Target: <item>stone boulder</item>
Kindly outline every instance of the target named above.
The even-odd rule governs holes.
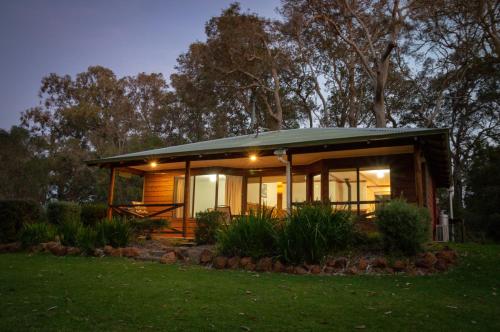
[[[347,268],[345,272],[346,272],[346,274],[350,275],[354,275],[358,274],[358,270],[356,266],[352,266],[348,268]]]
[[[245,270],[250,271],[255,271],[256,269],[256,264],[252,261],[248,263],[247,263],[244,268]]]
[[[94,250],[93,255],[93,256],[97,257],[101,257],[105,256],[103,249],[98,248]]]
[[[295,268],[294,266],[294,273],[298,275],[303,275],[308,274],[308,272],[304,267],[300,266],[296,266]]]
[[[140,249],[139,249],[135,247],[124,247],[126,248],[122,248],[122,256],[125,257],[133,258],[134,257],[138,257],[141,253]]]
[[[436,270],[440,271],[444,271],[448,270],[448,262],[446,260],[439,258],[435,264],[434,266]]]
[[[108,245],[107,245],[105,246],[104,246],[103,250],[104,254],[110,256],[112,253],[114,249],[112,246]]]
[[[76,247],[67,247],[67,255],[80,255],[82,253],[80,248]]]
[[[113,248],[113,249],[110,254],[110,256],[115,257],[121,257],[122,255],[122,248]]]
[[[161,257],[159,262],[163,264],[172,264],[177,262],[177,258],[175,254],[176,253],[172,251],[165,254]]]
[[[392,269],[396,272],[402,272],[406,270],[407,266],[407,262],[403,260],[395,260],[392,265]]]
[[[418,267],[428,269],[432,268],[437,261],[436,257],[433,253],[429,252],[425,252],[418,255],[416,260],[415,261],[415,266]]]
[[[54,246],[51,246],[49,249],[49,250],[53,255],[60,256],[65,256],[67,253],[67,247],[66,247],[62,245],[58,244]]]
[[[320,274],[322,271],[321,266],[317,265],[311,265],[309,268],[309,272],[312,274]]]
[[[204,249],[201,253],[199,257],[199,263],[203,265],[211,263],[213,259],[214,255],[212,251],[207,249]]]
[[[213,259],[213,267],[217,269],[223,269],[226,267],[228,259],[227,258],[227,257],[222,256],[218,256]]]
[[[374,258],[371,264],[374,268],[385,269],[388,265],[387,261],[385,258],[381,257]]]
[[[324,273],[331,274],[335,272],[335,269],[331,266],[325,266],[323,270]]]
[[[364,258],[360,258],[357,264],[357,267],[359,271],[366,271],[367,267],[368,269],[369,262],[368,260]]]
[[[277,273],[280,273],[285,271],[285,265],[279,261],[276,261],[273,266],[273,271]]]
[[[239,268],[240,258],[236,256],[232,257],[227,260],[227,268],[231,269],[235,269]]]
[[[267,257],[263,257],[257,261],[256,268],[257,271],[262,272],[268,272],[272,271],[273,267],[273,262],[272,258]]]
[[[11,242],[13,243],[0,244],[0,253],[10,253],[17,252],[21,250],[22,250],[22,244],[19,242]]]
[[[244,268],[249,264],[253,263],[253,261],[251,257],[242,257],[240,260],[240,265],[243,269]]]
[[[456,252],[450,249],[445,248],[445,249],[436,253],[436,258],[444,261],[445,263],[450,264],[455,264],[456,262],[457,257]]]

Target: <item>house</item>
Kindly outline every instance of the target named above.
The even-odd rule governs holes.
[[[340,209],[349,209],[365,220],[370,220],[377,205],[392,198],[400,197],[429,209],[435,226],[437,222],[436,188],[450,186],[450,161],[447,129],[389,128],[307,128],[276,131],[219,139],[132,153],[88,161],[87,165],[110,168],[110,177],[108,218],[114,213],[126,213],[146,217],[157,217],[168,218],[171,222],[170,236],[193,237],[196,214],[207,209],[224,209],[232,215],[242,215],[263,205],[274,208],[276,215],[283,215],[295,205],[305,202],[319,201],[328,202]],[[118,205],[113,200],[115,176],[117,172],[137,174],[144,178],[142,201]]]

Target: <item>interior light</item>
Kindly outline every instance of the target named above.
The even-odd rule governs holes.
[[[217,176],[216,174],[210,174],[209,176],[209,180],[212,182],[216,182]]]
[[[384,178],[385,172],[385,170],[376,170],[376,173],[375,171],[377,178],[382,179],[380,178]]]
[[[150,164],[151,167],[154,168],[157,166],[157,162],[155,161],[151,161]]]
[[[256,161],[257,160],[257,156],[254,154],[253,154],[249,156],[251,162],[252,161]]]

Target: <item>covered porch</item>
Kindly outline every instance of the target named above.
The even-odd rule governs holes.
[[[209,210],[222,210],[230,217],[246,214],[263,206],[271,208],[276,216],[283,217],[297,205],[318,201],[331,204],[340,209],[348,209],[357,215],[359,220],[370,222],[377,204],[395,197],[404,197],[407,201],[428,207],[435,223],[438,217],[435,196],[436,187],[448,186],[447,134],[446,130],[390,130],[324,128],[320,129],[301,129],[262,133],[258,136],[250,135],[189,144],[101,159],[88,163],[111,169],[108,202],[108,218],[118,213],[148,218],[164,218],[170,220],[170,228],[165,230],[164,236],[190,238],[194,236],[196,214]],[[123,204],[115,204],[113,196],[116,174],[129,173],[143,177],[142,200]]]

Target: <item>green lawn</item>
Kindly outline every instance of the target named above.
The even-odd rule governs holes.
[[[33,330],[145,330],[174,330],[284,331],[351,330],[362,328],[366,330],[477,330],[500,331],[500,246],[461,245],[456,247],[462,255],[460,266],[448,274],[423,277],[386,276],[382,277],[370,276],[304,276],[209,270],[196,266],[168,266],[155,263],[145,263],[119,258],[54,257],[49,255],[7,254],[0,255],[0,331]]]

